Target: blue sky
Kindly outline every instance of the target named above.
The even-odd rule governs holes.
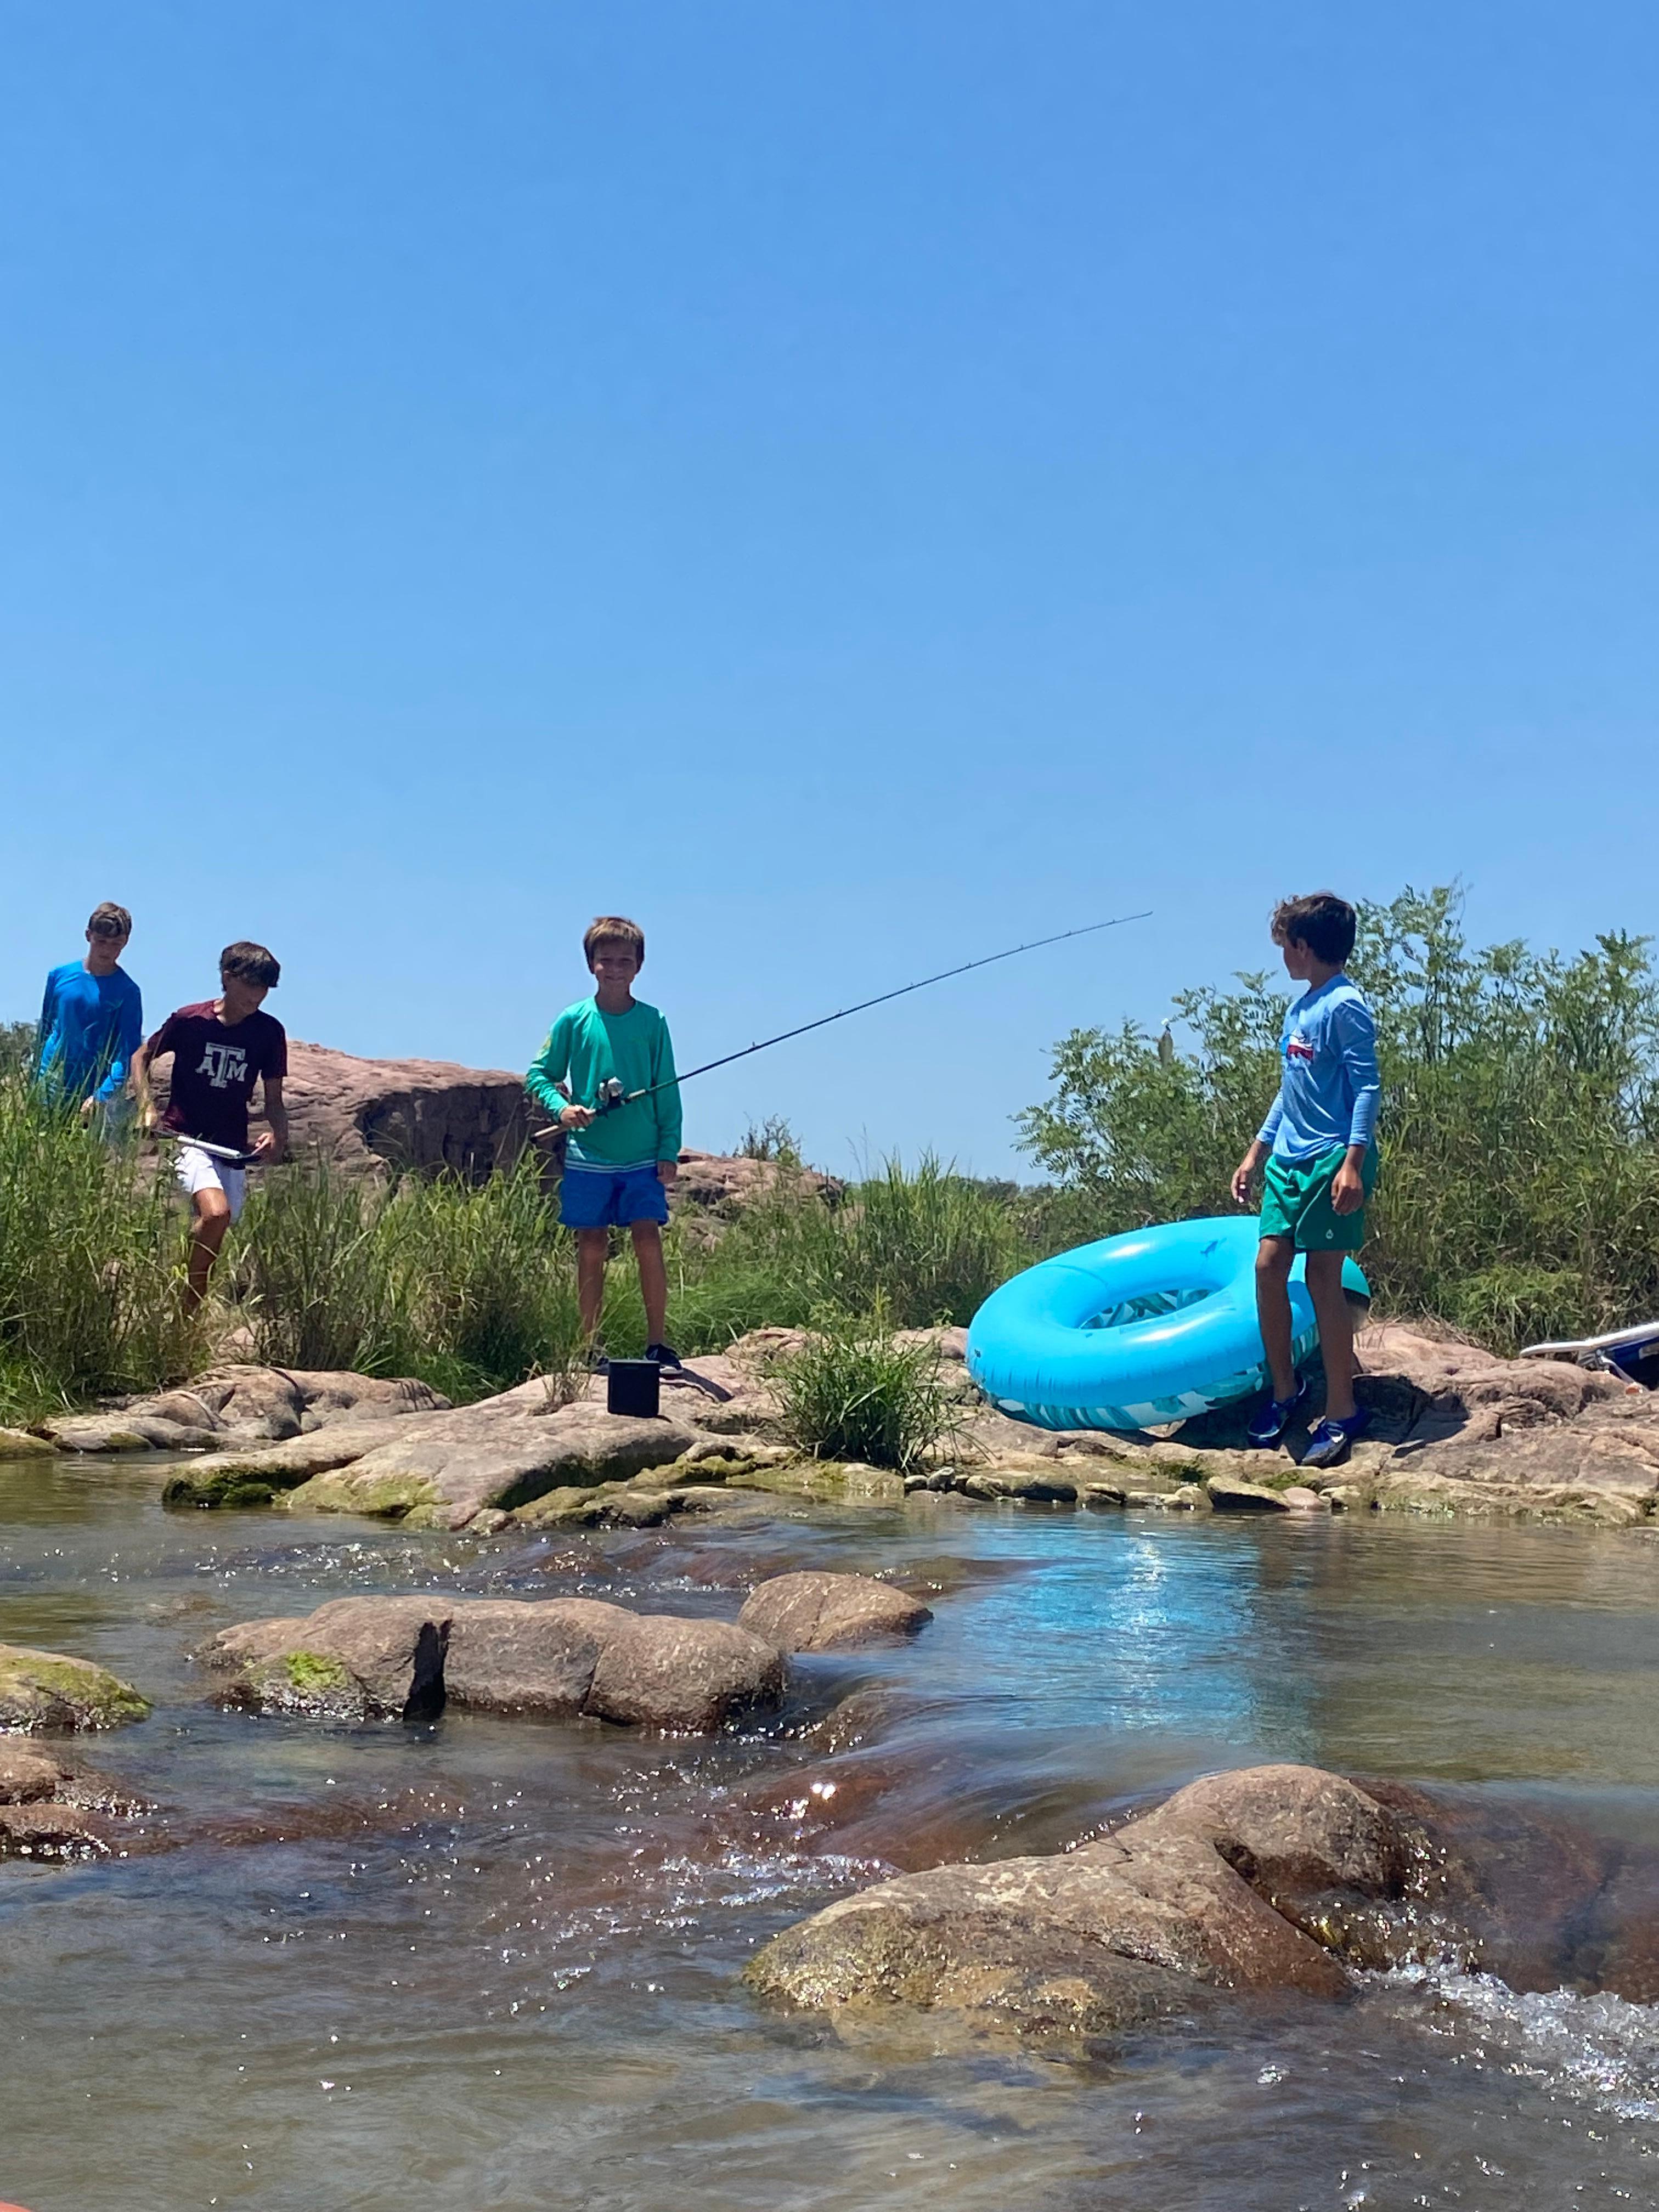
[[[1310,5],[875,0],[278,6],[274,0],[58,8],[0,6],[8,60],[0,109],[0,1014],[22,1016],[101,896],[136,909],[131,966],[155,1010],[210,992],[219,945],[250,934],[285,961],[276,1009],[296,1035],[356,1050],[522,1066],[583,979],[578,938],[595,910],[633,912],[650,938],[643,993],[670,1012],[684,1063],[1016,939],[1148,906],[1156,920],[971,977],[769,1054],[687,1092],[689,1141],[726,1146],[751,1116],[783,1112],[826,1163],[929,1144],[987,1173],[1015,1167],[1008,1115],[1043,1091],[1049,1044],[1076,1023],[1159,1018],[1171,990],[1267,959],[1262,918],[1278,895],[1324,884],[1374,896],[1461,875],[1476,932],[1578,945],[1599,927],[1656,927],[1659,313],[1658,14],[1638,4]]]

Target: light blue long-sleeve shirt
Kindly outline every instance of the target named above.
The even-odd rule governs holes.
[[[1279,1041],[1284,1069],[1279,1097],[1259,1133],[1258,1141],[1269,1146],[1276,1156],[1297,1160],[1313,1158],[1338,1146],[1370,1146],[1382,1097],[1373,1017],[1362,994],[1346,975],[1340,974],[1295,1000],[1286,1012]]]
[[[138,986],[118,966],[108,976],[93,976],[82,961],[72,961],[53,969],[47,976],[37,1041],[38,1080],[51,1094],[78,1103],[94,1094],[102,1102],[116,1097],[126,1083],[131,1060],[143,1038],[142,999]]]

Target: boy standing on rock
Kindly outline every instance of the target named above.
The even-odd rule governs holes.
[[[645,940],[639,925],[621,916],[601,916],[586,932],[582,947],[597,990],[561,1013],[525,1080],[529,1093],[570,1136],[561,1195],[561,1221],[576,1232],[580,1322],[591,1346],[597,1339],[601,1317],[610,1229],[620,1225],[629,1229],[638,1266],[647,1336],[647,1358],[674,1368],[681,1363],[665,1340],[667,1284],[659,1226],[668,1219],[667,1191],[676,1180],[682,1130],[681,1107],[670,1034],[661,1012],[632,996],[631,985],[643,963]]]
[[[1296,1253],[1305,1254],[1306,1284],[1314,1306],[1326,1379],[1325,1411],[1300,1464],[1327,1468],[1342,1461],[1370,1418],[1355,1406],[1352,1318],[1342,1285],[1343,1259],[1364,1243],[1364,1207],[1376,1171],[1374,1133],[1381,1093],[1373,1018],[1362,994],[1343,971],[1357,935],[1354,908],[1329,891],[1281,902],[1273,915],[1272,932],[1291,978],[1308,987],[1285,1012],[1280,1043],[1284,1071],[1278,1099],[1231,1179],[1234,1200],[1244,1206],[1255,1169],[1267,1162],[1256,1277],[1258,1316],[1272,1378],[1270,1399],[1249,1424],[1249,1442],[1263,1448],[1279,1443],[1309,1390],[1295,1374],[1289,1279]]]
[[[289,1127],[282,1087],[287,1071],[286,1034],[282,1024],[262,1010],[263,1001],[280,979],[280,963],[264,946],[240,940],[223,949],[220,963],[222,994],[216,1000],[179,1007],[142,1047],[133,1060],[133,1079],[142,1126],[148,1133],[158,1126],[149,1074],[155,1059],[171,1054],[173,1059],[169,1103],[161,1126],[179,1136],[174,1174],[191,1201],[193,1226],[185,1305],[187,1314],[199,1307],[228,1227],[240,1215],[245,1203],[247,1161],[276,1162],[286,1150]],[[270,1127],[249,1151],[248,1112],[254,1080],[262,1079],[264,1109]]]
[[[35,1081],[47,1097],[77,1107],[82,1122],[90,1125],[100,1113],[108,1129],[120,1113],[131,1063],[143,1036],[142,997],[138,986],[118,964],[133,927],[127,908],[107,900],[94,909],[86,927],[87,955],[52,969],[47,976],[37,1039]]]

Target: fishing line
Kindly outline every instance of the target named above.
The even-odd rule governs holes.
[[[666,1088],[678,1086],[701,1075],[909,994],[1024,953],[1151,917],[1151,909],[1030,940],[909,983],[790,1029],[661,1082],[624,1094],[612,1078],[594,1111],[597,1117]]]

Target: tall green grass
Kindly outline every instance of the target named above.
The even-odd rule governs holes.
[[[817,1458],[860,1462],[905,1473],[934,1449],[952,1425],[955,1408],[940,1379],[939,1352],[931,1342],[896,1343],[890,1317],[879,1300],[870,1314],[821,1314],[803,1346],[774,1364],[770,1376],[787,1434]]]
[[[416,1375],[461,1401],[504,1389],[537,1374],[566,1392],[582,1356],[572,1245],[531,1158],[476,1187],[454,1177],[406,1178],[390,1191],[339,1176],[319,1163],[295,1163],[266,1176],[243,1218],[229,1255],[228,1285],[239,1303],[256,1358],[278,1365]]]
[[[0,1083],[0,1420],[29,1420],[110,1395],[153,1389],[186,1371],[198,1355],[197,1334],[184,1320],[173,1284],[185,1251],[180,1221],[129,1143],[110,1145],[82,1126],[76,1111],[42,1102],[15,1070]]]

